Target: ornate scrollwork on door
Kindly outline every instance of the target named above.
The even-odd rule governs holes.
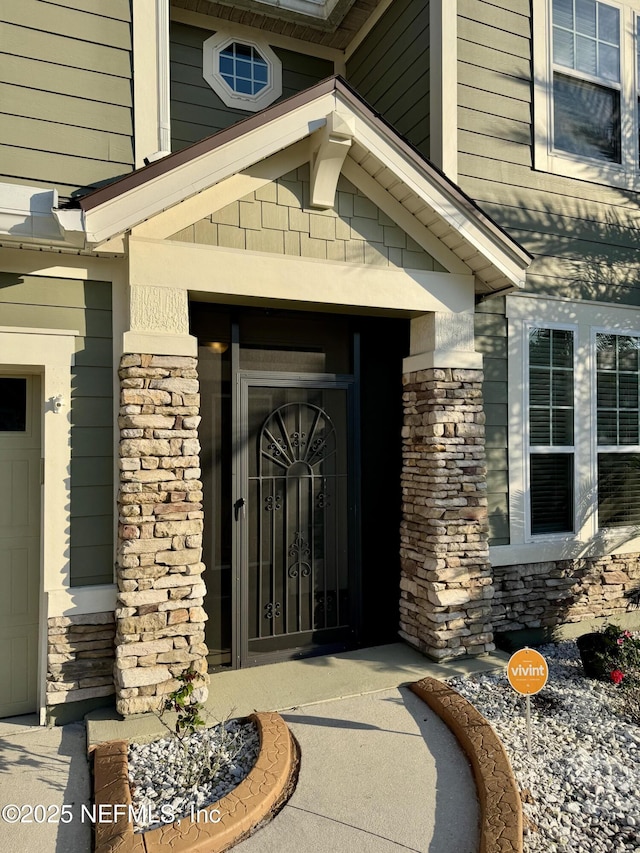
[[[341,622],[335,589],[340,582],[338,562],[344,560],[344,526],[340,524],[339,511],[344,506],[346,475],[342,435],[338,436],[334,423],[325,409],[311,402],[295,402],[280,405],[268,414],[255,435],[253,451],[257,456],[256,475],[249,475],[256,508],[262,508],[255,518],[255,539],[250,544],[249,561],[255,560],[255,589],[260,605],[256,639],[267,639],[331,628]],[[323,400],[323,392],[314,393],[314,399]],[[319,604],[317,597],[319,592],[323,597]]]
[[[307,403],[288,403],[274,410],[265,421],[261,430],[259,442],[261,470],[265,462],[270,462],[281,468],[286,470],[297,463],[304,463],[312,470],[336,452],[336,435],[334,426],[328,414],[318,406]]]
[[[279,511],[282,507],[282,497],[280,494],[265,496],[265,510],[269,512],[274,511]]]
[[[280,602],[269,602],[265,607],[265,618],[270,619],[279,618],[281,615],[281,606]]]
[[[308,577],[311,573],[311,566],[308,561],[311,556],[311,550],[299,532],[295,532],[295,537],[293,542],[289,547],[288,553],[290,557],[294,558],[294,562],[288,567],[288,576],[295,579],[299,574],[303,577]]]

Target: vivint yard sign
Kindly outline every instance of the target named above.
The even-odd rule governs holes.
[[[548,677],[548,668],[545,660],[542,655],[533,649],[525,648],[513,654],[508,663],[508,680],[514,690],[522,695],[530,696],[539,692],[546,684]]]
[[[526,716],[528,752],[531,756],[531,732],[530,709],[530,696],[538,693],[546,685],[548,678],[548,666],[543,656],[534,649],[525,648],[512,655],[507,665],[507,674],[509,682],[514,690],[520,694],[526,696]]]

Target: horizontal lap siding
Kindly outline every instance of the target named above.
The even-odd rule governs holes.
[[[71,586],[113,582],[113,384],[111,287],[109,283],[49,278],[0,273],[0,313],[2,325],[30,328],[53,328],[77,330],[75,364],[71,372],[71,519],[70,540]]]
[[[458,47],[459,69],[458,104],[459,130],[459,183],[480,205],[535,257],[528,276],[528,289],[566,296],[640,305],[640,291],[636,281],[640,262],[637,250],[637,194],[533,170],[532,84],[531,29],[528,3],[523,0],[460,0],[458,7]]]
[[[132,108],[131,12],[129,0],[112,0],[108,3],[91,0],[22,0],[0,4],[0,181],[56,187],[61,196],[71,196],[86,188],[94,187],[131,171],[133,167]]]
[[[171,77],[171,116],[172,150],[178,150],[237,122],[251,114],[245,111],[227,107],[203,78],[202,46],[204,41],[212,35],[211,31],[173,22],[170,33]],[[334,73],[333,62],[274,47],[274,51],[282,63],[283,99],[302,91]]]
[[[429,153],[429,123],[430,119],[429,78],[429,5],[425,0],[396,0],[347,63],[347,80],[368,102],[377,111],[427,157]]]
[[[530,3],[524,0],[458,0],[458,58],[459,184],[471,197],[535,257],[527,277],[528,291],[640,306],[640,260],[637,249],[637,203],[636,194],[533,170],[533,113]],[[492,544],[508,544],[507,395],[506,369],[507,361],[504,298],[487,299],[477,308],[477,347],[485,357],[487,417],[488,483]]]

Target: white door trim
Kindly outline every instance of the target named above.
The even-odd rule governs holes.
[[[44,481],[41,494],[40,559],[40,588],[38,662],[38,706],[41,725],[45,723],[48,625],[47,597],[50,591],[69,588],[70,467],[70,430],[71,368],[74,362],[75,339],[80,333],[74,330],[43,329],[0,327],[0,373],[18,369],[22,372],[37,373],[42,376],[42,429],[41,450],[44,461]]]

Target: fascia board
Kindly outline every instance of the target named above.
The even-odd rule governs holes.
[[[221,146],[181,165],[119,196],[85,212],[85,220],[88,243],[97,244],[131,228],[139,223],[234,174],[242,171],[282,149],[290,146],[311,134],[326,123],[326,117],[335,107],[335,94],[331,92],[239,137],[233,139]]]
[[[159,239],[165,239],[214,212],[240,199],[309,161],[310,152],[308,139],[304,139],[294,145],[277,153],[255,165],[250,166],[245,172],[235,174],[167,209],[132,229],[132,236]]]
[[[530,262],[517,257],[515,249],[510,245],[510,240],[505,234],[504,241],[499,240],[497,236],[484,227],[478,219],[474,218],[454,200],[453,196],[445,193],[441,187],[433,182],[369,123],[360,116],[356,120],[354,138],[375,157],[393,171],[400,181],[433,209],[435,213],[454,229],[473,247],[504,275],[510,282],[519,287],[524,286],[524,273]]]

